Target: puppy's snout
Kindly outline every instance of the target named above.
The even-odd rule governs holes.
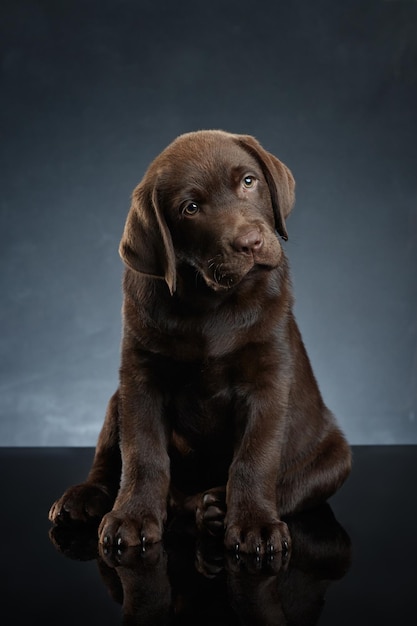
[[[233,248],[238,252],[246,254],[254,253],[260,250],[263,244],[263,238],[261,234],[258,230],[251,230],[245,234],[235,238],[232,244]]]

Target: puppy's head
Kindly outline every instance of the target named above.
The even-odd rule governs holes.
[[[232,134],[221,131],[198,131],[180,136],[161,153],[150,166],[142,181],[133,192],[132,201],[119,249],[120,255],[128,267],[140,273],[165,280],[172,295],[176,289],[177,273],[184,264],[193,267],[209,287],[217,291],[231,289],[247,277],[254,268],[269,269],[279,266],[282,251],[276,232],[287,241],[286,219],[294,204],[294,180],[288,168],[250,136]]]

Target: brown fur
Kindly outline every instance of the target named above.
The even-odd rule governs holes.
[[[292,311],[293,300],[286,257],[276,233],[287,240],[286,220],[294,203],[294,181],[289,169],[251,137],[216,131],[201,131],[180,136],[157,157],[134,192],[119,251],[126,265],[124,280],[123,334],[119,387],[110,401],[87,482],[70,488],[51,508],[51,521],[101,519],[98,536],[103,544],[134,545],[161,540],[168,509],[192,511],[199,527],[214,532],[224,528],[225,546],[247,552],[277,551],[291,542],[283,516],[313,506],[328,498],[341,486],[350,471],[351,451],[335,420],[323,402]]]

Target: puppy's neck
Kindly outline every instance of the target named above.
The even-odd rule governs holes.
[[[196,269],[189,265],[181,264],[177,269],[177,288],[173,297],[176,301],[180,302],[188,307],[193,311],[201,310],[203,312],[215,309],[223,304],[231,295],[231,290],[222,290],[216,291],[207,285],[204,279]]]

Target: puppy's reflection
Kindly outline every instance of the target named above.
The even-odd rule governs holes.
[[[262,626],[273,625],[312,626],[318,622],[323,606],[325,593],[331,581],[342,578],[348,570],[351,562],[351,543],[348,535],[335,518],[330,506],[326,504],[317,509],[287,519],[293,543],[291,554],[279,553],[262,558],[251,555],[238,555],[226,552],[220,539],[198,536],[185,532],[180,519],[174,521],[163,543],[151,545],[144,550],[138,547],[121,550],[98,547],[96,529],[53,527],[50,532],[51,539],[57,548],[67,556],[79,560],[96,559],[103,580],[115,601],[122,604],[123,624],[147,626],[196,624],[207,625],[237,624]]]

